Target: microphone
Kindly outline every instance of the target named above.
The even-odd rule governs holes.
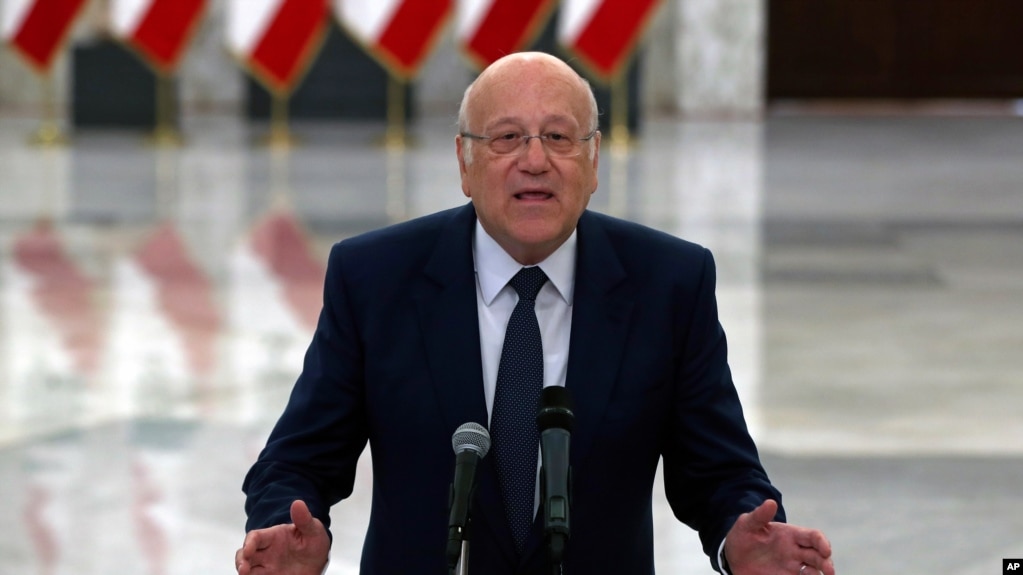
[[[537,418],[537,423],[540,433],[542,468],[541,472],[542,500],[544,515],[544,532],[548,542],[548,546],[552,563],[559,566],[562,561],[564,550],[570,535],[570,493],[571,471],[569,465],[569,451],[571,431],[574,423],[574,417],[570,392],[566,388],[559,386],[548,386],[542,390]]]
[[[450,494],[450,511],[448,537],[446,553],[450,571],[455,568],[460,558],[462,542],[466,536],[469,520],[469,515],[475,483],[476,468],[479,462],[489,451],[491,444],[491,438],[486,428],[476,422],[467,422],[458,427],[452,437],[452,444],[456,457],[454,476]]]

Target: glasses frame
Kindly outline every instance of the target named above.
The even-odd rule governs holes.
[[[462,137],[484,142],[488,142],[487,149],[496,156],[503,157],[511,157],[520,154],[528,148],[529,141],[534,138],[539,140],[545,152],[549,155],[555,157],[569,158],[581,155],[581,148],[574,153],[566,155],[553,152],[548,146],[548,141],[551,134],[521,134],[521,143],[515,150],[505,153],[495,152],[489,142],[495,141],[495,137],[491,136],[481,135],[463,131],[459,133]],[[598,129],[594,129],[583,137],[577,138],[570,138],[574,144],[581,144],[592,140],[598,131]]]

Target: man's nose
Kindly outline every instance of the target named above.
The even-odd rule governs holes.
[[[520,164],[527,170],[532,171],[545,169],[548,165],[549,155],[541,137],[537,136],[530,136],[525,139],[524,146],[524,150],[520,152]]]

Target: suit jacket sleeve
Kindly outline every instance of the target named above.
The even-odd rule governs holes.
[[[761,465],[756,447],[748,432],[740,403],[727,362],[727,344],[725,334],[719,322],[715,294],[715,266],[710,252],[704,249],[689,324],[679,326],[680,357],[676,369],[676,396],[669,443],[663,455],[664,475],[666,494],[676,517],[699,532],[704,549],[717,570],[717,551],[727,532],[740,514],[750,511],[769,497],[781,503],[781,495],[771,484]],[[780,509],[777,521],[784,521],[784,512]]]
[[[329,507],[352,493],[358,458],[367,443],[368,434],[366,418],[363,409],[363,363],[357,325],[345,279],[343,243],[332,248],[324,285],[324,303],[315,333],[306,354],[302,372],[293,389],[287,406],[272,432],[264,449],[244,480],[243,490],[246,494],[247,531],[290,522],[289,506],[296,499],[304,500],[313,514],[329,527]]]

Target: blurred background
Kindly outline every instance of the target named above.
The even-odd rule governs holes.
[[[513,2],[406,0],[0,0],[0,508],[0,574],[229,574],[245,528],[241,482],[285,403],[319,312],[326,253],[341,238],[463,203],[454,152],[455,116],[463,89],[494,55],[528,47],[564,56],[593,82],[601,109],[600,185],[590,206],[706,245],[718,259],[721,318],[729,337],[734,375],[770,476],[783,492],[791,521],[823,529],[832,540],[839,573],[999,574],[1003,558],[1023,556],[1023,127],[1023,5],[1013,0],[714,0]],[[336,506],[331,574],[357,573],[371,482],[366,453],[353,498]],[[675,521],[660,492],[654,500],[659,573],[711,573],[694,535]]]

